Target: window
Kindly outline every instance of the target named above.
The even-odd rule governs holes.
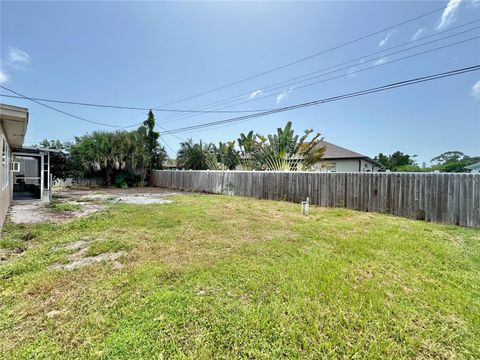
[[[1,175],[1,182],[2,190],[5,189],[9,182],[9,148],[5,138],[6,137],[2,137],[2,154]]]
[[[15,172],[20,172],[20,162],[12,162],[12,171]]]
[[[336,172],[336,162],[331,162],[327,164],[326,169],[327,172]]]

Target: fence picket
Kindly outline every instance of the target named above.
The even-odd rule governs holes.
[[[457,224],[469,227],[480,227],[480,174],[394,173],[330,173],[296,172],[190,171],[156,170],[151,178],[153,185],[183,191],[195,191],[219,194],[228,194],[274,200],[284,200],[299,202],[309,197],[311,204],[327,207],[344,207],[357,210],[382,212],[410,218],[450,224]]]

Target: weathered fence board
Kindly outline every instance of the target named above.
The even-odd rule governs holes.
[[[309,197],[312,204],[327,207],[344,207],[356,210],[386,213],[411,218],[441,223],[454,224],[470,227],[480,227],[480,174],[401,173],[324,173],[302,172],[253,172],[231,171],[155,171],[152,176],[152,185],[183,191],[192,191],[243,196],[274,200],[284,200],[298,203]]]

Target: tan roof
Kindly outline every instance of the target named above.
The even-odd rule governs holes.
[[[328,160],[329,159],[353,158],[367,158],[367,156],[361,154],[347,149],[331,143],[324,141],[320,141],[318,145],[320,147],[321,147],[325,146],[326,148],[325,153],[323,158]]]
[[[326,148],[323,158],[324,160],[347,159],[363,159],[383,169],[383,165],[374,160],[369,157],[328,142],[323,140],[318,143],[317,147],[321,147],[325,146]],[[252,158],[251,154],[241,154],[241,159],[247,159]],[[303,158],[299,154],[295,154],[288,159],[298,159]]]

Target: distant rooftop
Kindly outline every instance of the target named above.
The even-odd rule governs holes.
[[[334,144],[330,143],[326,141],[320,141],[318,145],[320,147],[326,146],[326,150],[323,158],[327,160],[332,159],[337,159],[346,158],[350,159],[355,158],[368,158],[368,156],[352,151]]]
[[[467,166],[466,167],[466,168],[471,170],[474,171],[479,171],[480,169],[480,162]]]

